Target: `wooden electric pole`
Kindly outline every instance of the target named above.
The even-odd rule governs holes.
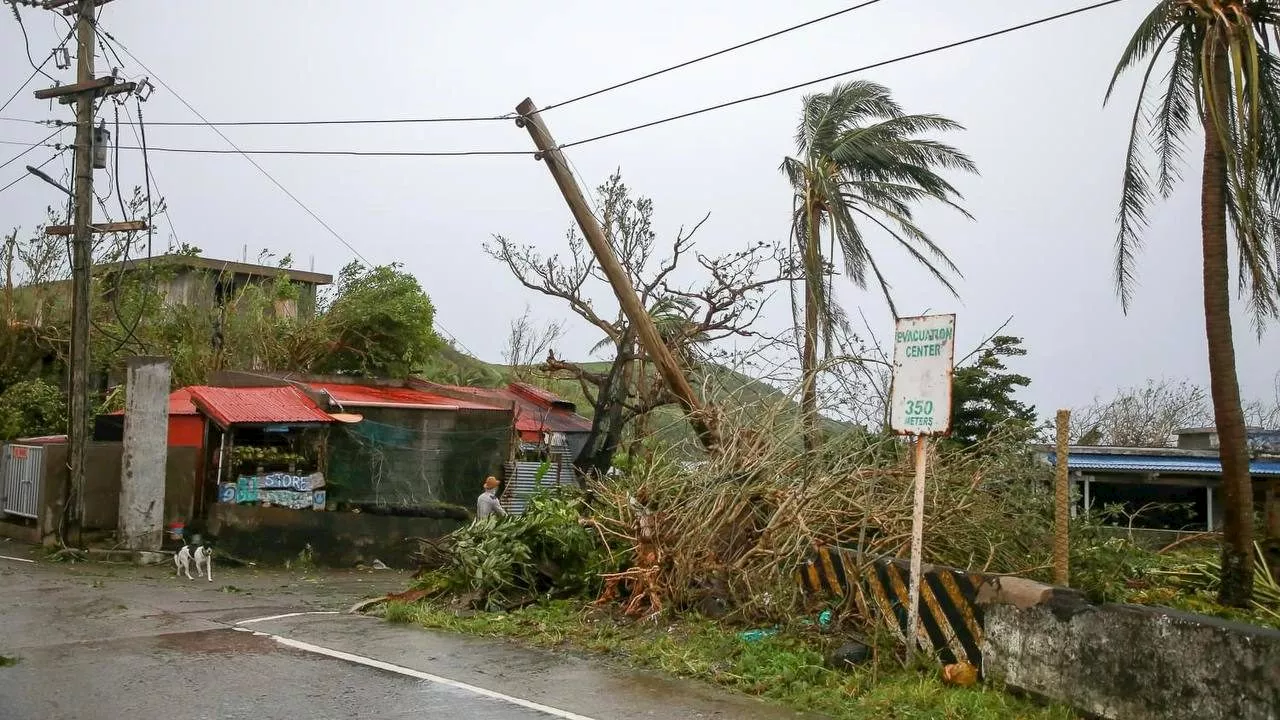
[[[618,299],[623,312],[634,328],[646,353],[654,363],[665,382],[682,405],[702,444],[709,451],[714,452],[719,447],[720,439],[717,424],[702,405],[683,370],[661,337],[591,210],[564,157],[542,120],[533,101],[527,98],[516,107],[518,125],[527,129],[543,161],[554,179]]]
[[[1065,586],[1069,585],[1069,504],[1070,500],[1069,487],[1069,431],[1070,411],[1065,409],[1057,411],[1056,418],[1055,488],[1055,524],[1053,546],[1053,581],[1055,585]]]
[[[60,102],[76,102],[71,264],[72,292],[68,433],[71,505],[69,509],[78,526],[83,518],[86,453],[90,427],[90,412],[88,379],[90,362],[89,354],[92,248],[92,234],[98,229],[93,227],[94,101],[100,96],[133,91],[134,83],[117,83],[114,77],[94,78],[96,37],[94,22],[94,8],[111,0],[45,0],[43,8],[76,15],[77,51],[77,78],[75,84],[36,91],[36,99],[58,98]],[[62,9],[75,3],[74,9]]]
[[[76,126],[74,156],[74,206],[72,250],[72,303],[69,423],[70,483],[75,504],[74,511],[78,528],[82,525],[84,514],[84,478],[89,426],[88,394],[91,266],[92,262],[93,162],[94,101],[97,93],[87,91],[80,94],[76,101]],[[77,19],[77,83],[86,83],[94,80],[95,58],[94,0],[79,0]]]

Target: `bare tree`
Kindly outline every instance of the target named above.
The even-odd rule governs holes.
[[[688,370],[701,362],[696,346],[735,336],[750,336],[769,286],[791,279],[790,265],[784,249],[760,243],[735,253],[712,257],[696,252],[693,238],[709,215],[687,230],[680,227],[663,257],[652,222],[653,205],[650,199],[633,196],[617,171],[597,191],[596,211],[605,235],[668,346]],[[582,473],[600,475],[609,469],[628,423],[676,400],[659,378],[647,371],[648,360],[630,324],[617,305],[606,280],[580,235],[572,227],[566,234],[568,254],[545,257],[534,248],[495,234],[484,250],[505,265],[525,288],[564,301],[575,314],[599,331],[603,337],[596,349],[610,352],[609,367],[602,373],[558,357],[550,349],[541,369],[554,376],[576,380],[594,409],[592,430],[576,464]],[[701,270],[702,281],[690,284],[677,283],[674,276],[682,260],[692,257]]]
[[[510,324],[507,347],[503,352],[503,359],[516,377],[522,380],[529,379],[542,359],[550,352],[556,341],[563,335],[564,321],[549,322],[544,325],[535,321],[530,308],[527,304],[521,316],[512,320]]]
[[[1174,442],[1174,433],[1181,428],[1208,426],[1213,424],[1212,406],[1206,390],[1186,380],[1163,379],[1148,379],[1145,385],[1121,389],[1111,400],[1096,399],[1092,404],[1072,410],[1070,434],[1072,441],[1079,444],[1126,447],[1170,447]]]

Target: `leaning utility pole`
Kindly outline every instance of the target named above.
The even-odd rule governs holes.
[[[611,248],[599,223],[592,213],[563,155],[543,122],[533,101],[527,98],[517,106],[517,125],[526,128],[539,151],[538,156],[546,165],[561,192],[618,299],[623,312],[636,330],[643,348],[652,360],[666,383],[680,402],[704,447],[713,452],[719,447],[720,439],[717,424],[700,402],[686,376],[649,316],[624,269]]]
[[[111,0],[44,0],[43,8],[77,17],[77,78],[75,84],[36,91],[36,99],[58,98],[61,103],[76,102],[72,236],[72,295],[68,433],[71,505],[68,509],[79,525],[83,518],[84,504],[84,478],[90,422],[88,379],[90,362],[89,353],[92,233],[106,229],[93,227],[94,117],[94,101],[101,96],[133,91],[134,83],[117,83],[115,77],[94,78],[96,34],[94,23],[94,8]],[[75,9],[65,8],[74,3]]]

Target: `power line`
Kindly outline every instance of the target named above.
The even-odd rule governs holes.
[[[865,0],[865,1],[843,9],[741,43],[631,79],[552,104],[539,110],[538,114],[562,107],[655,77],[762,42],[875,4],[882,0]]]
[[[104,28],[97,24],[98,29],[110,40],[169,92],[191,112],[223,139],[235,152],[243,157],[302,209],[358,258],[367,265],[371,264],[356,248],[345,240],[341,235],[291,192],[248,154],[244,152],[220,130],[209,123],[206,118],[178,93],[128,50],[128,48]],[[156,151],[156,148],[147,148],[151,151]]]
[[[1124,0],[1106,0],[1094,4],[950,43],[807,81],[770,91],[725,102],[672,116],[561,145],[560,150],[582,145],[741,104],[770,97],[823,82],[955,48],[1044,24],[1119,3]]]
[[[42,70],[43,66],[53,57],[56,52],[57,48],[54,48],[38,67],[33,64],[34,70],[28,77],[6,100],[0,107],[0,113],[19,95]],[[58,47],[62,47],[71,37],[74,31],[65,37]],[[25,36],[25,27],[23,31]],[[16,14],[16,6],[14,10]],[[22,21],[19,21],[20,26]]]
[[[533,156],[535,151],[497,150],[424,151],[380,151],[334,150],[244,149],[237,147],[230,149],[180,148],[149,146],[146,150],[154,152],[197,154],[280,155],[305,156],[344,156],[367,157],[453,157],[476,156]],[[120,146],[120,150],[141,150],[145,148],[135,146]]]
[[[268,121],[230,121],[206,122],[188,121],[150,121],[149,125],[177,127],[190,126],[231,127],[264,126],[320,126],[343,125],[435,124],[504,121],[509,121],[515,118],[514,112],[503,115],[489,116],[426,117],[418,118],[364,119],[296,120]]]
[[[38,67],[35,63],[30,51],[30,40],[16,3],[12,3],[11,6],[12,13],[19,27],[24,40],[25,54],[28,61],[35,73],[42,74],[52,82],[57,83],[57,80],[47,73],[43,72],[43,66],[47,63],[48,59],[47,57]],[[52,51],[49,57],[52,57]]]
[[[1,169],[14,162],[39,147],[48,147],[44,144],[60,132],[60,128],[42,140],[35,143],[31,144],[27,148],[8,160],[0,164]],[[25,143],[11,143],[14,144],[27,144]],[[12,144],[7,142],[4,144]]]
[[[28,172],[23,174],[8,184],[0,188],[0,193],[2,193],[15,185],[31,176],[31,173]],[[62,155],[62,151],[53,155],[53,156],[36,167],[36,169],[41,169],[55,160]]]
[[[230,121],[208,122],[184,121],[152,121],[150,125],[175,127],[208,125],[212,127],[293,126],[376,125],[407,124],[436,124],[508,121],[515,118],[513,112],[499,115],[480,115],[379,119],[290,120],[272,121]],[[545,112],[603,94],[763,42],[852,12],[877,3],[883,0],[865,0],[852,6],[800,23],[634,78],[570,98],[543,108],[538,112]]]
[[[535,156],[537,151],[527,150],[477,150],[421,151],[381,150],[372,151],[356,150],[263,149],[243,149],[233,144],[231,149],[166,147],[144,146],[140,144],[135,146],[119,145],[116,150],[127,150],[189,154],[243,155],[342,156],[365,157],[456,157],[479,156]],[[22,141],[0,140],[0,144],[25,145],[29,143]],[[74,123],[57,122],[62,127],[74,126]]]
[[[1051,22],[1116,4],[1124,0],[1105,0],[1101,2],[942,45],[769,91],[729,101],[561,145],[560,149],[571,148],[643,129],[773,96],[823,82],[960,47]],[[507,155],[533,155],[530,151],[380,151],[316,150],[242,150],[232,143],[233,150],[178,148],[149,148],[157,152],[216,154],[267,155],[409,157]],[[592,95],[592,93],[539,110],[542,112]],[[137,150],[141,148],[122,146],[121,149]],[[607,88],[594,93],[606,92]]]
[[[340,234],[276,179],[249,155],[240,150],[222,131],[210,124],[205,117],[144,63],[128,50],[128,48],[104,28],[95,23],[95,27],[112,43],[116,45],[154,79],[197,117],[266,177],[279,189],[335,238],[366,266],[374,265]],[[436,329],[472,355],[476,355],[451,333],[437,322],[433,324]]]

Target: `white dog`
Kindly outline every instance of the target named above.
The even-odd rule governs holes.
[[[185,545],[173,556],[178,576],[185,574],[188,579],[195,579],[190,572],[194,563],[197,578],[201,574],[206,575],[208,581],[212,582],[212,549],[204,545],[195,546]]]

